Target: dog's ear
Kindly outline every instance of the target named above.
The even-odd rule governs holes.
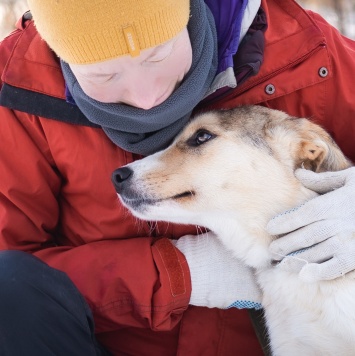
[[[305,119],[300,119],[301,129],[299,132],[301,140],[300,140],[296,154],[296,168],[303,168],[311,170],[315,172],[336,171],[347,168],[351,165],[350,161],[346,158],[337,145],[327,132],[319,126]]]

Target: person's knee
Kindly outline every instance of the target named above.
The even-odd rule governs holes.
[[[60,317],[67,314],[76,316],[81,320],[86,321],[86,313],[90,314],[89,309],[80,293],[69,278],[65,273],[49,266],[36,257],[28,253],[17,251],[0,251],[0,315],[10,314],[12,319],[16,319],[14,316],[22,320],[33,320],[35,315],[42,318],[47,316],[51,319]]]
[[[33,289],[34,285],[33,286],[34,277],[40,268],[46,265],[38,259],[27,253],[20,251],[7,250],[9,251],[0,251],[0,309],[9,308],[13,305],[17,305],[16,310],[20,309],[24,299],[26,300],[25,294],[26,296]]]
[[[36,257],[28,253],[17,251],[0,251],[0,316],[2,311],[6,312],[6,308],[10,309],[14,307],[13,312],[27,314],[36,310],[43,312],[46,308],[50,309],[52,314],[56,313],[60,314],[64,311],[69,314],[76,315],[82,320],[86,320],[85,313],[91,317],[91,312],[83,297],[68,276],[63,272],[49,266]]]
[[[0,355],[6,355],[25,354],[26,350],[30,349],[33,355],[51,354],[62,355],[80,354],[95,355],[96,342],[94,336],[93,318],[90,310],[80,293],[66,274],[49,266],[34,256],[20,251],[0,251],[0,340],[7,340],[0,344]],[[52,340],[49,347],[46,340]]]
[[[28,253],[22,251],[12,250],[5,250],[0,252],[0,280],[5,280],[9,278],[14,278],[18,274],[22,276],[35,268],[39,268],[39,266],[45,264],[37,258],[33,256]]]
[[[42,273],[49,268],[48,266],[36,257],[28,253],[22,251],[10,250],[6,250],[4,251],[0,251],[0,279],[1,285],[11,282],[12,285],[20,284],[24,282],[29,283],[35,278],[39,278]]]

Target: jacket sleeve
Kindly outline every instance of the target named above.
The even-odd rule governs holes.
[[[55,237],[60,229],[61,219],[61,205],[59,200],[63,183],[61,175],[55,164],[46,140],[45,134],[37,117],[0,107],[0,173],[0,250],[13,249],[26,251],[37,256],[49,265],[66,273],[84,296],[92,309],[95,319],[97,332],[109,331],[127,326],[150,328],[154,330],[170,330],[180,319],[189,302],[191,289],[189,270],[184,256],[165,237],[158,240],[145,236],[139,236],[134,238],[104,239],[75,246],[69,243],[57,245]]]

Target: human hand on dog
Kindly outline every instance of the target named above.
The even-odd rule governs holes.
[[[172,240],[172,243],[184,254],[189,266],[191,276],[192,288],[192,292],[190,301],[190,305],[221,308],[236,307],[240,309],[245,308],[261,308],[261,293],[257,285],[253,270],[236,258],[230,251],[226,250],[215,234],[210,232],[196,236],[188,235],[182,237],[178,240]]]
[[[304,186],[316,192],[321,195],[296,208],[277,216],[270,221],[267,227],[268,232],[273,235],[286,235],[272,242],[270,249],[276,260],[282,260],[277,266],[287,271],[299,272],[301,278],[309,282],[335,279],[355,269],[355,166],[338,172],[315,173],[301,168],[294,173]]]

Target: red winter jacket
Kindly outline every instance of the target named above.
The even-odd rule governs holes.
[[[72,124],[50,119],[56,116],[77,115],[64,108],[64,82],[57,58],[40,38],[31,21],[22,21],[15,32],[2,41],[0,48],[0,61],[1,83],[0,102],[8,107],[0,106],[0,249],[20,249],[34,254],[50,265],[67,273],[87,300],[94,314],[98,339],[115,355],[127,354],[143,356],[194,355],[214,356],[219,355],[261,355],[262,353],[245,310],[221,310],[188,306],[191,290],[189,270],[183,255],[169,243],[168,238],[176,238],[189,233],[196,233],[196,229],[169,224],[151,225],[145,222],[137,222],[119,203],[110,179],[113,170],[136,159],[134,155],[115,146],[100,128]],[[353,42],[342,37],[318,16],[305,13],[293,0],[268,0],[261,3],[268,16],[268,25],[264,63],[257,76],[251,78],[231,93],[215,102],[211,107],[232,107],[243,104],[259,104],[283,110],[293,115],[310,117],[328,129],[343,150],[351,159],[355,160],[355,121],[353,117],[355,105],[352,75],[355,71],[355,46]]]

